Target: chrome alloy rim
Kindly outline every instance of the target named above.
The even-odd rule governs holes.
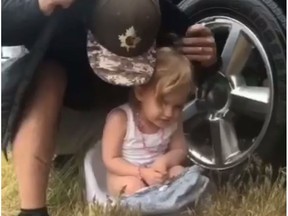
[[[261,142],[270,122],[273,106],[273,98],[274,92],[271,66],[267,55],[263,46],[258,38],[253,31],[244,24],[232,18],[225,16],[208,17],[199,21],[209,27],[216,35],[218,30],[227,31],[227,40],[223,43],[222,58],[222,66],[217,73],[203,82],[198,88],[195,96],[184,108],[183,113],[185,133],[189,142],[189,158],[194,162],[209,169],[222,170],[234,167],[248,158],[255,150]],[[255,84],[247,81],[248,77],[256,71],[243,72],[247,69],[247,65],[256,54],[260,60],[264,72],[262,81]],[[245,129],[249,135],[249,141],[243,141],[241,129]],[[200,121],[204,124],[206,133],[201,129],[196,130]],[[193,138],[199,136],[203,131],[202,138],[195,141]],[[247,117],[251,119],[244,123],[240,120]],[[255,125],[250,123],[256,121],[258,129],[252,129]],[[238,122],[242,122],[240,127]],[[249,131],[254,131],[252,135]]]

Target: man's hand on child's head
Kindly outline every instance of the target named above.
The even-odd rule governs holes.
[[[217,59],[217,54],[216,43],[213,34],[209,28],[201,24],[196,24],[191,26],[187,29],[187,31],[185,37],[184,36],[180,42],[179,40],[177,44],[179,47],[181,52],[186,55],[189,60],[199,62],[202,66],[207,67],[209,67],[216,63]]]

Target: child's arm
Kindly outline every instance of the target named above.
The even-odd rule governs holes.
[[[133,165],[126,161],[122,157],[122,146],[126,132],[127,124],[127,118],[125,112],[122,110],[118,109],[111,112],[107,118],[103,133],[102,142],[102,155],[103,161],[108,171],[117,175],[124,176],[139,176],[139,168]]]
[[[188,152],[188,148],[184,134],[183,129],[182,121],[179,121],[177,130],[175,132],[172,136],[171,141],[169,145],[168,152],[161,157],[156,160],[155,163],[155,167],[161,166],[165,166],[167,170],[168,169],[172,167],[177,165],[181,165],[184,161],[186,157]]]

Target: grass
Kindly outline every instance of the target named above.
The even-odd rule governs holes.
[[[267,166],[263,168],[261,165],[257,165],[257,175],[251,174],[251,167],[245,171],[246,175],[240,175],[236,180],[230,181],[222,186],[219,190],[212,198],[213,203],[204,208],[199,206],[192,210],[187,210],[185,215],[200,216],[282,216],[286,215],[286,172],[284,169],[280,171],[275,181],[272,181],[272,171],[271,167]],[[105,208],[99,205],[91,206],[86,206],[82,196],[83,195],[81,180],[72,174],[73,170],[69,169],[61,172],[52,171],[50,185],[48,192],[49,210],[52,216],[107,216],[132,216],[140,215],[139,212],[131,212],[118,206]],[[2,157],[2,216],[16,216],[19,208],[19,200],[17,196],[17,185],[11,161],[7,163]],[[243,182],[243,176],[247,176],[245,185]]]

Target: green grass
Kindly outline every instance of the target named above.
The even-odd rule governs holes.
[[[272,182],[272,172],[270,167],[266,166],[265,168],[257,169],[257,178],[250,176],[245,184],[232,184],[231,181],[223,186],[219,190],[212,198],[212,204],[205,208],[198,206],[193,210],[187,210],[185,215],[202,216],[282,216],[286,215],[286,174],[285,170],[281,170],[276,180]],[[71,174],[73,170],[69,168],[69,171],[57,172],[53,171],[51,175],[50,186],[48,191],[49,209],[52,216],[104,216],[128,216],[141,215],[136,212],[131,212],[118,206],[105,208],[99,205],[93,206],[87,206],[84,201],[82,196],[83,192],[81,181],[77,176]],[[12,162],[6,162],[2,157],[2,216],[16,216],[19,208],[19,200],[17,196],[17,184],[13,170]],[[245,172],[250,173],[249,170]]]

